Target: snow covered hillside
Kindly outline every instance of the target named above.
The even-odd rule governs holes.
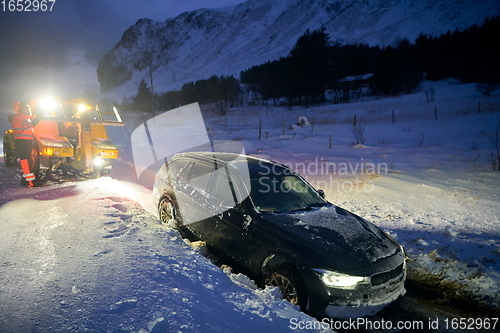
[[[228,117],[218,117],[206,110],[203,114],[208,134],[213,140],[241,140],[247,153],[272,159],[287,164],[306,177],[314,186],[324,189],[330,201],[374,222],[403,244],[409,256],[409,277],[498,308],[500,296],[500,172],[492,170],[488,157],[491,149],[488,137],[500,122],[500,94],[485,99],[470,85],[441,82],[426,82],[420,93],[381,99],[368,98],[356,103],[321,106],[307,109],[262,107],[229,110]],[[236,332],[289,332],[291,320],[315,321],[279,298],[275,289],[258,290],[244,277],[218,268],[202,255],[203,247],[185,244],[177,232],[160,225],[149,190],[135,183],[130,144],[130,132],[148,117],[125,114],[126,128],[110,128],[112,139],[122,149],[120,160],[115,163],[110,177],[78,182],[52,183],[42,188],[19,188],[19,171],[0,166],[0,216],[2,231],[0,235],[0,332]],[[355,114],[357,123],[366,124],[365,141],[353,146],[352,124]],[[300,127],[294,126],[299,116],[306,116],[312,126]],[[434,101],[427,100],[424,93],[434,88]],[[3,113],[0,127],[8,127]],[[261,119],[263,124],[260,141],[258,135]]]
[[[98,78],[104,92],[115,89],[112,93],[116,102],[121,102],[124,96],[129,97],[135,95],[140,81],[144,79],[149,83],[151,70],[156,93],[179,89],[183,83],[205,79],[213,75],[232,75],[239,77],[240,72],[251,67],[286,56],[291,50],[300,36],[308,29],[312,31],[324,25],[332,40],[346,44],[365,43],[372,45],[390,45],[404,38],[413,41],[420,33],[434,36],[458,29],[464,29],[474,24],[482,24],[486,18],[500,15],[500,3],[496,1],[412,1],[398,0],[394,1],[374,0],[367,1],[297,0],[248,0],[236,6],[219,9],[202,9],[184,13],[175,18],[167,19],[163,22],[156,22],[149,19],[142,19],[125,31],[117,45],[101,59],[98,69]]]

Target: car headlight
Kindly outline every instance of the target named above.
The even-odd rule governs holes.
[[[318,273],[323,283],[328,286],[331,287],[343,289],[354,289],[358,284],[365,283],[369,283],[369,277],[365,277],[355,276],[350,275],[336,272],[322,269],[314,269],[314,271]]]

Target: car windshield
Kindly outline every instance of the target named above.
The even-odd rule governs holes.
[[[327,203],[313,188],[300,177],[288,170],[286,174],[280,173],[273,173],[266,175],[260,175],[257,177],[251,177],[251,191],[250,196],[258,211],[278,212],[288,212],[305,210],[326,205]]]

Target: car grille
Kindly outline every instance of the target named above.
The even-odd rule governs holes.
[[[377,274],[372,276],[371,279],[371,284],[372,286],[376,286],[381,285],[392,279],[396,278],[401,275],[404,269],[404,264],[402,263],[394,269],[390,271]]]

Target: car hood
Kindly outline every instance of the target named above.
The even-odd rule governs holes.
[[[306,211],[284,214],[270,214],[265,217],[268,226],[275,231],[276,235],[310,260],[309,265],[314,265],[319,268],[331,268],[339,271],[346,272],[372,265],[377,262],[394,255],[399,251],[398,243],[373,224],[337,206],[331,205]]]

